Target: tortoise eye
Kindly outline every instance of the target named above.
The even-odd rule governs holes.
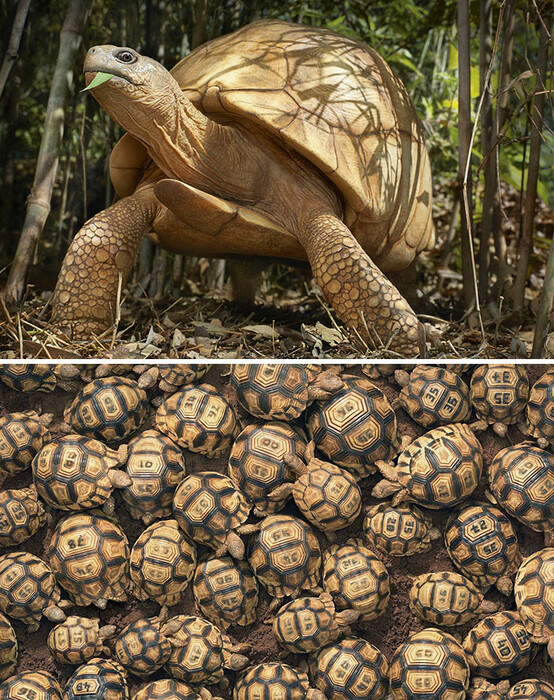
[[[127,63],[131,63],[135,61],[136,57],[131,52],[126,50],[121,50],[123,51],[119,51],[116,55],[116,58],[122,62]]]

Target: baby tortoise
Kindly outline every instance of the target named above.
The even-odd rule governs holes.
[[[55,375],[52,366],[45,364],[24,363],[26,364],[3,364],[0,368],[0,380],[12,390],[24,393],[36,392],[49,393],[55,389],[57,384]]]
[[[181,364],[146,366],[145,371],[141,373],[138,382],[139,387],[143,389],[149,389],[156,386],[163,393],[167,395],[171,395],[185,386],[196,382],[204,376],[210,367],[204,364]]]
[[[81,665],[68,680],[64,692],[64,700],[120,700],[127,700],[129,696],[125,670],[117,661],[99,658],[93,658],[85,664]]]
[[[539,446],[542,448],[547,449],[554,444],[554,368],[550,367],[535,383],[531,389],[526,407],[526,420],[520,424],[520,430],[536,438]]]
[[[167,608],[163,607],[159,616],[148,618],[140,618],[126,626],[118,636],[115,643],[114,650],[116,658],[123,668],[137,676],[144,677],[151,675],[161,668],[168,661],[172,650],[171,639],[161,632],[162,625],[167,621]]]
[[[407,503],[394,506],[389,502],[383,502],[367,508],[363,526],[364,538],[369,545],[386,554],[399,557],[410,556],[427,551],[431,548],[431,540],[438,540],[442,535],[438,528],[434,527],[431,521],[417,506]]]
[[[477,676],[473,676],[468,690],[466,696],[466,700],[505,700],[505,694],[509,688],[510,684],[508,680],[501,681],[496,684],[491,683],[491,682],[483,677]]]
[[[21,544],[34,535],[48,520],[48,516],[41,501],[39,500],[36,488],[32,485],[27,488],[0,491],[0,546],[12,546]]]
[[[470,385],[470,400],[479,420],[478,424],[473,424],[474,429],[485,429],[488,425],[492,425],[494,431],[501,437],[505,437],[507,433],[507,426],[518,421],[527,403],[529,392],[529,382],[526,370],[520,365],[511,364],[507,365],[503,364],[485,365],[477,366],[472,375]]]
[[[134,695],[133,700],[222,700],[222,698],[214,697],[207,689],[196,686],[194,689],[189,685],[181,681],[173,679],[164,679],[152,682],[142,688]]]
[[[115,635],[117,628],[113,625],[103,625],[101,628],[99,618],[88,618],[76,616],[69,616],[65,621],[55,626],[50,632],[47,639],[47,646],[54,659],[61,664],[80,665],[101,654],[108,655],[112,652],[104,644],[105,640]]]
[[[546,681],[533,678],[519,681],[512,686],[505,695],[505,700],[554,700],[554,686]]]
[[[12,676],[0,684],[0,700],[59,700],[66,699],[61,687],[52,674],[45,671],[37,670],[33,671],[26,671]]]
[[[248,669],[238,680],[233,691],[233,700],[258,700],[262,698],[278,698],[284,700],[325,700],[326,696],[320,691],[310,686],[307,674],[286,664],[270,662],[256,665]]]
[[[14,630],[8,619],[4,615],[0,613],[0,682],[8,678],[16,668],[18,660],[18,641]]]
[[[8,414],[0,418],[0,487],[7,476],[12,476],[30,467],[34,457],[44,445],[52,439],[47,428],[53,420],[53,414],[44,414],[40,415],[34,411],[28,411]]]

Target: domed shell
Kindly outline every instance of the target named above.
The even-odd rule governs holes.
[[[228,401],[212,386],[205,383],[189,387],[170,396],[158,409],[156,416],[156,426],[158,430],[167,435],[177,444],[190,450],[214,458],[218,457],[227,450],[238,433],[238,428],[234,412]]]
[[[323,594],[319,597],[301,597],[287,603],[281,607],[275,615],[272,625],[273,632],[277,642],[289,652],[300,654],[306,654],[316,651],[333,642],[340,636],[341,632],[335,621],[335,607],[330,598],[329,594]]]
[[[539,439],[539,444],[543,447],[554,444],[554,368],[551,367],[537,380],[531,389],[528,402],[526,408],[526,432]]]
[[[284,700],[306,700],[312,697],[309,686],[309,680],[307,674],[287,664],[272,662],[252,666],[237,682],[233,691],[233,700],[255,700],[263,698],[280,698]]]
[[[141,519],[149,525],[153,520],[171,516],[174,491],[185,476],[185,459],[182,451],[166,436],[155,430],[146,430],[128,443],[127,461],[124,467],[133,484],[121,489],[121,495],[131,516],[135,519]]]
[[[33,459],[43,445],[51,440],[51,436],[45,424],[40,419],[38,414],[32,411],[8,414],[0,418],[0,482],[7,476],[12,476],[30,467]]]
[[[170,657],[172,648],[170,642],[160,631],[160,622],[158,618],[141,618],[126,626],[116,639],[114,649],[117,660],[125,669],[140,677],[145,677],[154,673],[164,665]]]
[[[231,625],[246,626],[253,623],[256,619],[258,599],[258,584],[248,564],[242,560],[237,560],[227,556],[221,557],[211,556],[198,563],[194,577],[193,586],[194,598],[202,614],[220,628],[225,629]]]
[[[375,472],[375,460],[385,460],[391,457],[396,447],[397,435],[397,425],[396,416],[389,402],[381,390],[367,380],[357,377],[343,376],[345,387],[325,402],[315,402],[308,410],[306,416],[307,429],[318,450],[322,452],[329,461],[350,471],[360,479]]]
[[[161,605],[174,605],[179,603],[193,575],[196,562],[196,549],[178,526],[176,520],[171,519],[154,523],[143,531],[133,546],[130,559],[130,572],[135,594],[141,600],[153,600]]]
[[[38,500],[36,488],[32,486],[27,488],[0,491],[0,546],[13,546],[23,543],[35,534],[39,528],[45,524],[47,515],[42,503]]]
[[[409,594],[410,607],[412,612],[428,623],[444,626],[455,626],[464,624],[474,617],[483,599],[483,595],[470,580],[460,574],[446,571],[423,574],[414,578]]]
[[[89,618],[77,616],[70,616],[63,622],[55,626],[50,632],[47,639],[47,646],[52,656],[58,663],[75,665],[82,664],[108,650],[103,645],[105,637],[113,635],[115,627],[109,630],[109,634],[102,634],[101,632],[98,618]],[[108,628],[102,628],[107,632]]]
[[[334,545],[327,550],[324,556],[323,585],[325,590],[332,595],[335,604],[339,610],[351,608],[359,612],[362,620],[369,621],[375,619],[384,613],[390,597],[390,585],[388,571],[382,562],[358,540],[351,539],[342,545]]]
[[[298,518],[286,515],[272,515],[265,518],[260,524],[260,530],[252,539],[249,549],[249,563],[254,573],[271,595],[278,598],[296,594],[303,589],[308,589],[319,585],[320,575],[321,554],[318,541],[310,527]]]
[[[390,663],[390,686],[394,700],[411,700],[418,697],[432,697],[437,700],[464,700],[469,684],[470,670],[464,651],[458,642],[451,635],[434,628],[426,628],[418,632],[412,633],[408,638],[394,653]],[[425,658],[425,665],[420,661]]]
[[[197,381],[205,375],[209,368],[209,365],[199,364],[173,364],[167,366],[159,365],[159,388],[165,392],[173,392],[183,386]]]
[[[0,366],[0,380],[7,386],[13,390],[24,393],[37,392],[48,393],[54,390],[57,384],[55,375],[52,369],[49,365],[28,363],[30,364],[9,364]]]
[[[86,436],[110,442],[118,442],[128,437],[141,427],[148,414],[148,397],[135,381],[126,377],[106,377],[89,382],[75,397],[73,401],[66,409],[64,413],[64,419],[72,428],[75,432]]]
[[[250,424],[239,434],[231,449],[228,470],[229,475],[238,488],[253,504],[257,511],[269,515],[281,510],[288,498],[273,499],[268,496],[272,491],[283,484],[294,480],[295,476],[283,459],[288,453],[303,459],[306,449],[306,443],[303,435],[295,428],[285,423],[275,421],[261,424]]]
[[[62,700],[62,689],[59,684],[51,674],[44,671],[37,670],[35,671],[27,671],[14,675],[3,682],[0,686],[0,700],[26,699],[39,700]]]
[[[125,672],[117,661],[95,658],[79,667],[68,680],[65,689],[64,700],[97,700],[101,698],[105,700],[128,700],[129,694]]]
[[[177,620],[183,624],[173,636],[183,646],[173,646],[170,657],[165,665],[165,669],[170,675],[193,685],[204,683],[218,683],[223,677],[223,671],[225,660],[224,648],[227,643],[227,639],[222,634],[212,623],[199,617],[182,615],[171,620]]]
[[[347,638],[331,646],[327,646],[310,660],[310,673],[314,686],[324,693],[326,697],[341,700],[357,700],[364,697],[381,700],[387,696],[388,690],[388,664],[386,658],[378,648],[364,639],[356,638]]]
[[[546,531],[554,529],[554,454],[528,443],[513,445],[498,452],[489,466],[488,475],[490,489],[496,500],[511,516],[516,518],[525,525],[536,531]]]
[[[536,648],[529,637],[517,612],[511,611],[502,611],[486,617],[471,629],[464,640],[463,645],[472,673],[490,678],[503,678],[517,673],[530,664],[536,652]]]
[[[394,556],[410,556],[427,551],[431,548],[431,536],[432,522],[418,507],[411,504],[402,504],[395,506],[388,502],[382,502],[367,509],[363,525],[364,536],[367,543],[382,552]]]
[[[517,572],[514,585],[514,593],[517,610],[530,637],[533,641],[545,644],[554,633],[554,578],[552,574],[554,567],[554,548],[544,548],[524,559]]]
[[[532,678],[519,681],[511,687],[505,697],[505,700],[554,700],[554,686],[546,681]]]
[[[7,618],[0,613],[0,682],[3,681],[11,675],[17,666],[18,658],[18,644],[14,629]]]
[[[171,679],[163,679],[152,682],[140,689],[134,696],[133,700],[202,700],[200,695],[190,686],[184,682]]]
[[[93,604],[104,608],[106,600],[126,601],[125,589],[129,584],[129,550],[127,538],[120,527],[107,518],[83,513],[70,515],[59,521],[54,531],[48,552],[50,564],[58,582],[69,594],[75,604],[84,606]]]
[[[505,424],[511,424],[517,422],[527,402],[529,391],[529,382],[526,370],[520,365],[511,364],[497,365],[484,365],[477,366],[472,375],[470,385],[470,397],[471,403],[478,417],[485,420],[489,423],[501,422]]]
[[[469,401],[469,388],[460,376],[445,368],[434,366],[417,366],[411,373],[408,384],[401,391],[397,400],[414,421],[426,428],[467,421],[471,413]]]

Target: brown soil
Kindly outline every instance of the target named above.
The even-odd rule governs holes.
[[[428,626],[409,612],[408,595],[412,576],[431,571],[455,570],[442,543],[439,539],[427,553],[406,558],[394,558],[378,554],[386,565],[390,574],[392,596],[386,613],[376,621],[355,627],[353,632],[379,647],[389,660],[397,647],[412,632]],[[61,666],[52,660],[46,645],[46,638],[53,625],[43,618],[39,631],[29,635],[21,624],[13,622],[20,646],[18,671],[41,669],[52,672],[63,684],[75,669],[68,666]],[[59,390],[51,394],[19,394],[0,385],[0,415],[19,410],[35,409],[56,414],[51,432],[58,432],[64,408],[72,398],[72,394]],[[265,624],[269,599],[263,590],[256,623],[248,628],[231,627],[229,633],[233,641],[250,643],[252,647],[250,657],[253,663],[278,659],[278,648],[273,638],[271,627]],[[110,603],[104,612],[93,607],[72,609],[73,614],[100,617],[102,624],[115,624],[119,630],[138,617],[155,615],[160,608],[154,603],[133,601],[125,604]],[[487,465],[498,451],[508,444],[520,442],[525,437],[514,427],[510,427],[508,439],[498,438],[490,429],[480,435]],[[228,366],[214,365],[203,380],[220,388],[237,409],[244,426],[250,419],[237,406],[227,380]],[[187,471],[215,470],[225,472],[228,454],[214,460],[186,451]],[[523,556],[543,547],[543,536],[511,520],[517,532]],[[544,662],[544,648],[541,647],[533,664],[509,680],[537,677],[554,683],[554,678]],[[46,559],[46,550],[52,534],[52,526],[46,526],[20,547]],[[144,527],[129,517],[118,501],[117,511],[120,523],[132,545]],[[418,435],[425,432],[399,408],[397,412],[400,434]],[[171,609],[171,614],[196,613],[190,587],[183,602]],[[4,488],[15,488],[27,485],[31,482],[30,472],[6,480]],[[339,533],[338,542],[360,535],[361,515],[354,525]],[[369,494],[378,477],[374,476],[362,481],[364,503],[375,503]],[[375,380],[391,401],[396,396],[398,387],[385,380]],[[507,599],[495,592],[489,592],[487,597],[500,603],[502,608],[515,609],[513,598]],[[436,526],[443,528],[449,513],[427,511]],[[544,366],[527,366],[531,383],[544,371]],[[448,632],[464,636],[472,624],[456,628],[444,628]],[[133,692],[145,682],[131,675],[128,681]],[[212,689],[217,694],[230,699],[230,692]],[[289,504],[284,512],[298,514],[294,506]],[[359,367],[350,367],[348,373],[361,374]],[[286,662],[294,664],[301,658],[290,656]],[[149,680],[165,677],[161,670]],[[324,537],[319,537],[323,549],[328,546]],[[476,498],[484,496],[482,487]],[[57,522],[62,513],[55,512]],[[227,674],[233,685],[232,673]],[[8,548],[0,552],[14,550],[18,548]]]

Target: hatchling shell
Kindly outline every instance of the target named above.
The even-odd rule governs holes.
[[[432,522],[418,507],[411,504],[402,504],[394,506],[387,502],[383,502],[368,508],[363,524],[364,537],[368,544],[382,552],[394,556],[410,556],[427,551],[431,548],[431,536]]]
[[[33,459],[43,445],[51,440],[51,436],[46,426],[50,421],[52,416],[48,414],[40,416],[34,411],[7,414],[0,418],[0,485],[6,476],[12,476],[30,467]]]
[[[50,632],[47,639],[47,646],[54,659],[62,664],[76,665],[85,663],[96,656],[108,651],[104,646],[104,640],[115,633],[115,627],[107,626],[100,629],[99,618],[89,618],[77,616],[70,616],[63,622],[55,626]]]
[[[323,584],[325,590],[332,595],[336,606],[340,610],[351,608],[359,612],[362,620],[369,621],[375,619],[384,613],[390,597],[389,573],[383,563],[368,549],[364,546],[361,541],[352,539],[341,545],[334,545],[327,550],[324,555]]]
[[[0,613],[0,682],[3,681],[11,675],[17,666],[18,658],[18,642],[13,628],[8,619]]]
[[[294,481],[295,475],[283,459],[288,453],[303,459],[306,449],[306,441],[299,431],[286,423],[269,422],[264,424],[249,424],[238,436],[231,449],[228,472],[238,489],[251,501],[258,512],[265,514],[272,514],[282,509],[288,499],[269,499],[269,494],[284,483]]]
[[[119,454],[98,440],[74,434],[70,434],[54,440],[43,446],[33,461],[32,468],[34,482],[39,495],[49,505],[60,510],[83,510],[100,506],[106,502],[115,487],[111,478],[114,468],[120,465]]]
[[[177,365],[159,366],[159,388],[166,393],[172,393],[183,386],[196,382],[205,375],[209,368],[209,365],[197,364],[175,364]]]
[[[69,679],[65,688],[64,700],[112,700],[128,700],[129,693],[124,669],[116,661],[99,658],[95,658],[77,669]]]
[[[0,492],[0,546],[11,546],[21,544],[31,537],[46,523],[47,515],[42,503],[38,499],[37,492],[34,486],[21,489],[12,489]]]
[[[517,609],[523,623],[532,641],[544,644],[548,642],[554,633],[554,548],[544,548],[524,559],[517,572],[514,587],[514,593]]]
[[[329,461],[350,471],[360,479],[375,472],[374,461],[390,459],[396,448],[397,436],[397,427],[396,416],[387,398],[375,385],[365,379],[349,376],[343,376],[344,387],[325,402],[316,402],[307,410],[306,421],[308,433],[315,443],[318,450],[322,452]]]
[[[128,454],[125,469],[132,481],[131,485],[123,488],[120,493],[131,516],[135,519],[142,519],[145,524],[151,524],[152,520],[171,516],[175,489],[185,476],[185,459],[181,450],[166,436],[155,430],[146,430],[127,444]]]
[[[202,700],[201,696],[190,686],[184,682],[171,679],[164,679],[152,682],[142,688],[133,696],[133,700]]]
[[[225,629],[231,625],[247,626],[255,621],[258,601],[258,585],[253,573],[248,564],[242,560],[237,560],[227,556],[222,557],[210,556],[198,564],[194,577],[193,586],[194,598],[202,614],[220,628]]]
[[[531,389],[528,402],[526,406],[526,424],[523,430],[538,439],[541,447],[545,447],[554,444],[554,368],[551,367],[537,380]]]
[[[413,700],[431,698],[438,700],[464,700],[469,683],[470,669],[462,646],[450,635],[436,628],[426,628],[413,634],[395,651],[390,663],[390,686],[393,700]]]
[[[13,364],[3,365],[0,369],[0,380],[7,386],[13,390],[20,392],[37,392],[48,393],[54,390],[56,386],[56,377],[52,369],[49,365],[41,364]]]
[[[174,516],[182,530],[194,540],[217,550],[227,545],[229,534],[247,520],[251,506],[230,478],[218,472],[206,471],[192,474],[184,478],[175,492],[173,504]]]
[[[233,693],[233,700],[319,700],[320,696],[309,687],[309,680],[307,674],[286,664],[272,662],[259,664],[248,669],[246,673],[237,681]]]
[[[178,526],[176,520],[171,519],[154,523],[143,531],[133,546],[130,559],[130,572],[135,594],[141,600],[151,599],[162,605],[175,605],[180,601],[193,575],[196,562],[196,549]]]
[[[466,421],[471,413],[469,401],[469,388],[460,376],[445,368],[434,366],[418,366],[411,373],[408,384],[403,388],[398,397],[397,401],[411,417],[415,421],[424,427],[431,428],[439,425],[456,423]]]
[[[161,626],[159,618],[141,618],[128,625],[119,635],[116,640],[114,649],[117,660],[125,669],[140,677],[145,677],[154,673],[164,665],[170,657],[172,649],[170,642],[161,632]]]
[[[515,674],[530,664],[536,652],[536,647],[529,637],[518,613],[513,611],[501,611],[487,617],[482,620],[470,630],[463,642],[463,646],[472,672],[490,678],[502,678]]]
[[[371,698],[377,700],[381,700],[387,696],[388,690],[388,664],[386,658],[379,649],[364,639],[356,638],[347,638],[331,646],[326,647],[310,660],[310,676],[315,687],[324,693],[326,697],[335,700],[357,700],[361,698]]]
[[[505,696],[505,700],[554,700],[554,686],[543,680],[531,678],[520,681],[513,685]]]
[[[410,608],[412,612],[428,623],[444,626],[455,626],[464,624],[473,618],[477,612],[483,600],[483,595],[471,581],[460,574],[445,571],[423,574],[414,578],[409,595]]]
[[[509,519],[496,507],[477,503],[460,509],[452,514],[447,524],[445,532],[445,543],[447,551],[455,565],[478,587],[485,588],[495,583],[498,579],[514,572],[517,565],[518,543],[516,535]]]
[[[138,385],[136,381],[125,377],[107,377],[92,381],[81,390],[64,412],[64,419],[72,428],[75,432],[86,436],[110,442],[118,442],[128,437],[141,427],[148,414],[148,399],[146,394]]]
[[[504,693],[499,690],[498,686],[494,684],[482,677],[473,677],[466,695],[466,700],[504,700]],[[502,681],[501,684],[504,683],[510,683],[507,681]]]
[[[249,562],[254,573],[268,591],[270,595],[279,598],[289,595],[295,595],[301,590],[319,586],[320,576],[321,553],[318,541],[309,526],[296,517],[276,514],[266,517],[260,524],[260,530],[252,539],[249,549]]]
[[[93,604],[104,608],[107,600],[126,601],[125,588],[130,585],[129,572],[129,550],[127,538],[120,527],[107,518],[85,513],[70,515],[59,521],[54,531],[49,549],[49,561],[57,580],[77,605],[88,605]]]
[[[526,370],[521,365],[509,364],[501,365],[496,364],[492,365],[479,365],[472,374],[470,385],[470,397],[471,403],[478,417],[489,423],[500,422],[504,424],[511,424],[517,422],[527,402],[529,391],[529,382]]]
[[[56,582],[53,572],[47,564],[39,558],[27,552],[15,552],[6,554],[0,556],[0,609],[8,616],[18,620],[29,627],[32,632],[38,628],[42,616],[48,612],[48,608],[58,606],[61,596],[59,587]]]
[[[233,409],[227,401],[212,385],[201,384],[189,387],[170,396],[158,409],[156,415],[156,428],[167,435],[177,444],[190,450],[214,458],[219,456],[229,448],[239,431]]]
[[[62,700],[62,689],[53,676],[49,673],[44,671],[37,670],[35,671],[26,671],[13,676],[4,681],[0,686],[0,700]]]
[[[489,467],[488,474],[490,489],[496,500],[511,516],[516,518],[525,525],[536,531],[546,531],[554,528],[554,455],[529,443],[510,446],[498,452]]]

